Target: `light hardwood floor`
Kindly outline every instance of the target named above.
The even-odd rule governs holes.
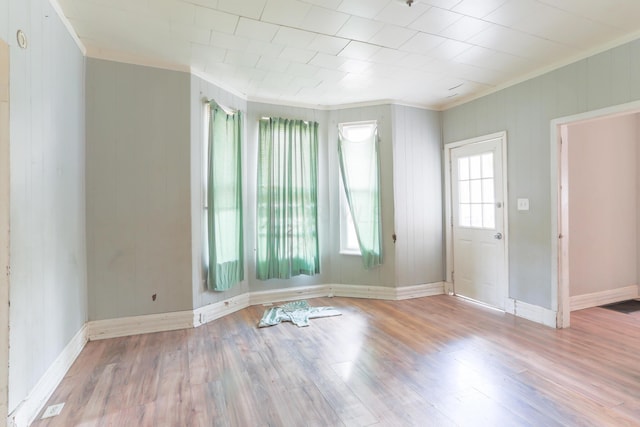
[[[622,314],[600,308],[573,312],[571,329],[556,330],[445,295],[402,301],[325,298],[309,300],[312,306],[336,306],[343,316],[311,320],[311,326],[302,329],[288,323],[265,329],[255,327],[265,307],[251,307],[196,329],[133,336],[89,343],[47,404],[66,403],[60,416],[34,422],[34,426],[445,426],[609,426],[640,425],[640,314]]]

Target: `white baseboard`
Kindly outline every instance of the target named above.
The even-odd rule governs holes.
[[[187,311],[146,315],[91,321],[87,323],[89,340],[97,340],[148,333],[184,329],[197,327],[252,305],[256,305],[312,298],[332,296],[392,300],[398,300],[443,294],[445,289],[442,281],[428,284],[415,285],[396,288],[392,287],[336,284],[318,285],[247,293],[201,307],[191,311]]]
[[[630,286],[581,295],[571,296],[570,299],[570,311],[578,310],[627,300],[637,298],[638,296],[638,285],[632,285]]]
[[[244,294],[198,308],[193,311],[193,325],[191,326],[197,327],[245,308],[250,305],[250,294],[246,293]]]
[[[417,298],[429,296],[441,295],[445,293],[445,287],[444,282],[436,282],[434,283],[424,284],[401,287],[395,288],[396,294],[396,300],[400,300]]]
[[[509,313],[522,318],[554,328],[557,328],[557,314],[555,311],[514,299],[508,298],[505,305],[505,312]]]
[[[11,414],[9,414],[8,425],[18,427],[27,427],[33,422],[64,377],[84,347],[88,340],[87,325],[85,324],[74,336],[36,384],[27,396]]]
[[[249,297],[250,305],[256,305],[273,303],[278,302],[298,300],[308,298],[326,297],[330,295],[330,285],[312,285],[314,286],[309,286],[289,288],[255,292],[250,292]]]
[[[194,327],[194,310],[174,312],[156,314],[136,316],[93,321],[88,322],[88,334],[89,340],[96,340],[148,333],[174,330],[190,328]]]
[[[379,299],[386,300],[395,300],[395,288],[379,286],[335,284],[330,286],[330,296],[356,298]]]

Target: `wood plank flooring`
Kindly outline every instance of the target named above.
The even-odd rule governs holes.
[[[336,306],[343,316],[311,320],[311,326],[301,329],[289,323],[259,330],[256,326],[265,308],[261,306],[251,307],[196,329],[132,336],[88,343],[46,406],[66,401],[61,415],[35,422],[33,426],[403,426],[640,426],[640,313],[624,314],[596,307],[572,313],[572,328],[556,330],[446,295],[401,301],[325,298],[308,300],[312,306]]]

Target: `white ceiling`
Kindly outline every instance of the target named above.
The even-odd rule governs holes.
[[[89,56],[174,68],[184,67],[249,99],[308,106],[333,106],[380,101],[389,101],[442,109],[590,53],[632,37],[640,30],[640,0],[415,0],[410,8],[401,0],[59,0],[61,8],[87,50]]]

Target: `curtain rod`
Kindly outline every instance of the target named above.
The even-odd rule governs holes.
[[[225,111],[228,115],[232,115],[238,113],[239,110],[237,110],[219,103],[214,99],[209,99],[205,97],[203,97],[203,103],[206,104],[210,105],[211,101],[217,105]]]

